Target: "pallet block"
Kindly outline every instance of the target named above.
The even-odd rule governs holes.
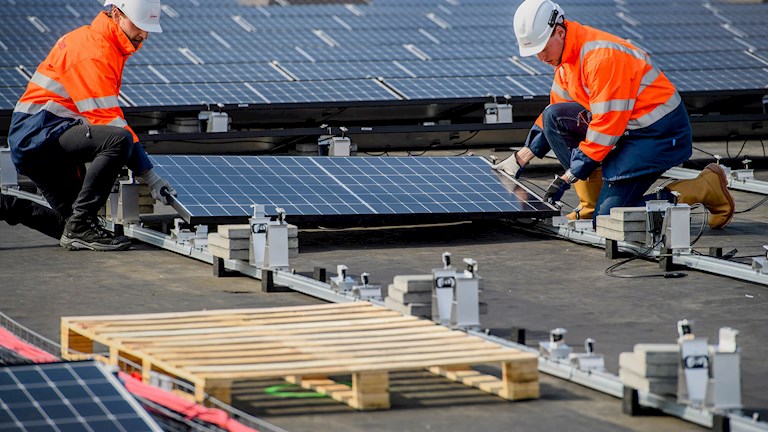
[[[389,373],[393,371],[425,369],[510,400],[538,398],[537,355],[506,347],[438,325],[430,321],[408,316],[365,302],[354,303],[259,309],[245,309],[111,316],[62,317],[62,357],[69,359],[94,351],[94,342],[107,347],[110,355],[104,361],[121,367],[125,364],[117,358],[127,358],[141,365],[142,378],[148,383],[151,371],[158,371],[194,384],[194,399],[201,403],[207,394],[230,403],[232,382],[242,380],[280,378],[324,394],[360,410],[389,409]],[[502,368],[502,378],[480,376],[468,366],[495,363]],[[327,377],[338,375],[352,375],[352,386],[335,382]]]

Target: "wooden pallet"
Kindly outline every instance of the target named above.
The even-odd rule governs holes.
[[[437,325],[430,321],[408,316],[364,302],[258,309],[247,309],[109,316],[62,317],[62,357],[75,359],[79,353],[94,353],[94,341],[109,349],[108,363],[118,365],[118,356],[141,364],[144,381],[149,381],[150,371],[158,371],[187,381],[195,385],[195,400],[202,402],[206,393],[229,403],[232,382],[245,379],[279,378],[326,395],[360,410],[389,408],[389,371],[424,369],[510,400],[539,398],[537,357],[533,354],[502,346]],[[500,378],[471,370],[471,365],[498,363],[502,372]],[[333,381],[329,376],[352,375],[352,386]]]

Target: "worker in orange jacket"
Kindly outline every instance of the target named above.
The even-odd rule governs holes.
[[[493,167],[516,177],[534,156],[541,158],[552,150],[566,171],[552,182],[544,197],[551,202],[557,202],[573,183],[581,202],[580,208],[567,216],[572,219],[610,214],[610,208],[642,205],[651,196],[644,196],[649,187],[667,170],[688,160],[692,153],[691,127],[687,112],[676,89],[646,53],[619,37],[566,19],[562,8],[550,0],[524,0],[514,15],[514,28],[521,56],[534,56],[556,68],[550,94],[550,104],[537,119],[528,136],[524,148]],[[680,192],[680,201],[689,204],[702,203],[708,210],[710,227],[724,228],[733,217],[734,202],[726,187],[725,173],[718,164],[710,164],[694,179],[672,183],[660,193],[663,198],[674,200],[671,190]]]
[[[128,125],[119,104],[119,95],[123,69],[128,58],[140,48],[151,32],[162,32],[159,22],[161,5],[159,0],[107,0],[104,5],[112,8],[98,14],[90,25],[81,27],[61,37],[36,71],[14,110],[8,138],[14,163],[18,171],[32,180],[55,211],[65,220],[60,239],[61,246],[72,250],[85,249],[102,251],[123,250],[130,247],[130,240],[122,236],[116,236],[102,228],[96,213],[105,203],[122,167],[126,166],[134,172],[139,180],[149,185],[153,197],[168,203],[175,190],[153,171],[151,162],[133,130]],[[10,208],[4,213],[11,214]]]

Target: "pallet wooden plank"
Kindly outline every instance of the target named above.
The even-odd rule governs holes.
[[[282,341],[286,343],[293,341],[312,343],[334,343],[340,340],[365,342],[374,337],[380,340],[385,337],[390,337],[392,341],[411,337],[419,339],[427,337],[443,337],[450,335],[452,331],[444,327],[433,325],[427,322],[423,322],[382,329],[383,328],[362,329],[330,333],[288,334],[284,335],[274,334],[265,334],[258,332],[249,332],[228,337],[208,337],[175,339],[163,339],[157,338],[151,341],[142,339],[133,341],[122,341],[124,346],[146,349],[158,349],[162,347],[171,348],[175,347],[210,346],[214,344],[221,344],[248,343],[274,341]]]
[[[245,356],[250,355],[255,355],[261,352],[280,353],[294,352],[298,351],[315,353],[334,352],[341,350],[347,351],[352,353],[371,349],[394,349],[411,347],[415,345],[426,347],[436,345],[445,349],[445,344],[462,345],[466,339],[460,334],[445,334],[435,338],[424,337],[396,338],[394,342],[370,342],[370,339],[357,339],[357,343],[344,340],[335,340],[339,343],[326,344],[320,341],[310,341],[295,343],[276,342],[260,344],[255,343],[244,345],[228,345],[224,346],[214,345],[197,349],[193,346],[181,351],[167,348],[145,350],[149,353],[165,360],[196,358],[215,358],[228,356],[235,353]]]
[[[359,332],[368,331],[376,331],[392,329],[399,329],[405,327],[411,327],[416,331],[420,328],[435,327],[434,324],[421,322],[405,323],[395,321],[386,323],[375,323],[335,327],[336,331],[332,333],[329,328],[316,328],[310,327],[288,330],[283,333],[270,328],[254,329],[241,333],[233,331],[221,333],[193,334],[188,334],[168,336],[159,336],[154,338],[154,343],[177,342],[202,345],[214,341],[223,341],[229,338],[251,337],[255,336],[280,338],[281,337],[292,336],[308,338],[314,335],[330,335],[334,334],[341,338],[345,335],[352,336]],[[146,341],[146,337],[131,337],[120,338],[124,344],[139,343]]]
[[[326,321],[335,319],[338,315],[338,311],[320,310],[322,311],[312,311],[300,315],[288,313],[271,314],[258,316],[248,315],[233,315],[210,317],[196,317],[188,319],[175,319],[105,322],[95,322],[83,324],[83,328],[93,329],[97,328],[101,331],[107,331],[114,333],[148,330],[208,328],[214,326],[239,326],[251,324],[262,324],[285,323],[319,321]],[[345,311],[345,316],[350,319],[354,319],[366,317],[397,316],[394,312],[381,310],[373,311],[362,309]]]
[[[385,369],[389,371],[402,370],[414,370],[426,368],[430,365],[443,366],[459,363],[482,364],[494,363],[499,361],[510,360],[515,354],[496,350],[496,352],[481,352],[474,355],[456,354],[460,356],[446,355],[438,358],[429,356],[417,359],[393,361],[388,360],[372,361],[368,359],[364,362],[354,364],[340,365],[333,361],[321,366],[312,362],[306,362],[300,365],[281,365],[277,364],[237,366],[233,367],[225,366],[217,366],[201,368],[190,367],[185,369],[191,373],[208,378],[228,378],[237,379],[260,378],[268,378],[286,374],[299,375],[310,373],[320,373],[328,375],[351,373],[357,371],[374,371]],[[525,353],[520,355],[533,355]]]
[[[123,333],[103,332],[100,336],[108,338],[112,337],[127,340],[133,340],[147,338],[180,337],[186,337],[197,338],[207,336],[215,336],[252,331],[258,331],[275,334],[279,333],[324,332],[339,329],[369,328],[379,326],[383,327],[394,325],[400,325],[404,322],[410,321],[414,323],[419,322],[417,317],[404,317],[399,314],[386,317],[330,321],[326,321],[321,324],[314,322],[307,322],[288,324],[274,324],[204,328],[167,330],[153,330]]]
[[[171,360],[163,358],[167,362],[178,367],[216,365],[232,365],[239,364],[246,365],[254,363],[266,364],[272,362],[296,362],[308,360],[321,360],[326,359],[331,360],[346,361],[350,359],[391,357],[401,355],[436,353],[442,353],[446,350],[444,346],[416,346],[397,348],[392,348],[357,351],[345,351],[305,352],[300,349],[291,349],[263,351],[247,353],[242,353],[237,351],[229,353],[221,353],[204,357],[196,356],[188,356],[184,358]],[[487,344],[480,342],[455,345],[452,349],[461,350],[470,350],[487,348]]]
[[[116,315],[82,316],[63,317],[61,321],[74,322],[79,322],[98,321],[102,322],[111,321],[121,321],[153,319],[174,318],[183,318],[198,316],[215,316],[231,314],[242,314],[246,313],[251,314],[283,312],[293,312],[299,314],[306,311],[317,310],[360,308],[372,307],[369,302],[351,302],[347,303],[336,303],[301,306],[291,306],[268,308],[234,309],[209,310],[199,311],[177,312],[152,313],[148,314]]]
[[[344,319],[317,321],[301,321],[284,324],[277,322],[268,322],[249,323],[245,325],[235,325],[228,323],[217,327],[189,328],[173,328],[162,330],[152,330],[121,332],[115,332],[111,330],[104,331],[100,334],[105,337],[135,338],[152,337],[214,334],[229,333],[252,330],[260,330],[268,328],[276,332],[288,331],[293,330],[342,327],[349,327],[366,324],[379,324],[408,321],[418,321],[413,317],[405,317],[395,312],[386,312],[378,316],[368,317],[351,317]]]

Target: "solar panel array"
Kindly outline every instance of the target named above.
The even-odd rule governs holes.
[[[0,431],[47,431],[70,432],[94,431],[105,432],[158,432],[162,430],[114,376],[110,375],[101,364],[94,362],[77,362],[14,366],[0,368]]]
[[[547,96],[553,71],[533,58],[519,58],[512,28],[513,14],[521,0],[477,0],[461,2],[453,0],[377,0],[368,5],[334,4],[262,7],[240,5],[238,0],[164,0],[162,21],[164,34],[153,34],[127,65],[123,89],[129,107],[170,107],[206,104],[256,104],[422,100],[436,100],[494,95]],[[575,0],[562,4],[568,18],[617,34],[647,50],[683,91],[738,90],[764,90],[768,84],[768,30],[763,22],[768,13],[768,4],[741,4],[703,0],[625,0]],[[0,110],[11,110],[24,88],[24,76],[15,68],[20,65],[33,72],[58,37],[78,26],[89,24],[98,11],[100,2],[93,0],[0,0]]]
[[[275,216],[275,207],[285,208],[288,218],[325,216],[324,220],[336,217],[373,217],[388,218],[395,215],[423,216],[432,218],[447,215],[524,216],[529,217],[555,215],[557,211],[514,181],[492,170],[489,163],[478,157],[367,157],[363,158],[270,156],[186,156],[156,155],[151,158],[157,172],[173,184],[178,193],[176,209],[192,223],[215,223],[233,218],[245,219],[252,214],[251,204],[264,204],[268,214]]]

